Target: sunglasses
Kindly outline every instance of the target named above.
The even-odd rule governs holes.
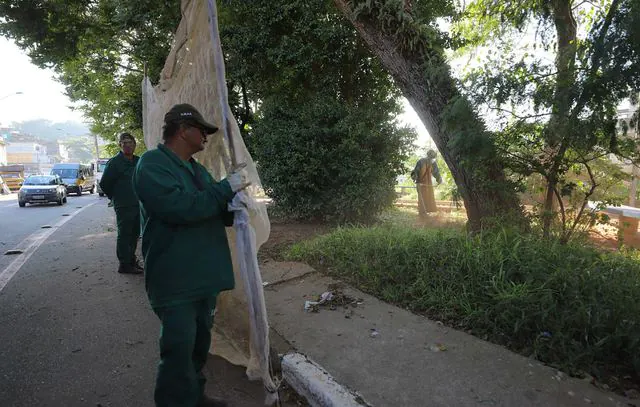
[[[204,137],[208,137],[206,136],[208,135],[206,129],[200,126],[192,125],[188,125],[191,127],[198,130]]]

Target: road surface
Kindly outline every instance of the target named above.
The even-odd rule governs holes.
[[[50,406],[54,407],[95,406],[110,407],[151,407],[157,359],[158,320],[148,306],[142,276],[116,274],[117,262],[115,258],[115,217],[112,209],[107,207],[107,200],[96,195],[83,195],[82,197],[70,196],[66,205],[34,206],[19,208],[14,196],[0,196],[0,407]],[[244,377],[244,370],[212,357],[206,369],[209,378],[207,393],[228,398],[234,406],[261,406],[263,401],[262,384],[248,382]],[[23,254],[3,255],[9,249],[21,249]]]

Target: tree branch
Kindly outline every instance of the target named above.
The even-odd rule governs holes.
[[[562,218],[562,223],[563,237],[566,233],[566,212],[563,200],[562,199],[561,195],[556,186],[554,184],[553,190],[554,194],[556,197],[558,201],[560,207],[560,211]]]
[[[640,156],[634,158],[619,151],[615,152],[614,154],[617,156],[630,161],[635,165],[640,165]]]
[[[587,3],[591,4],[594,8],[599,9],[601,9],[601,6],[594,3],[594,2],[587,0],[585,0],[583,1],[577,5],[573,7],[572,6],[572,10],[574,10],[578,8],[584,4]]]
[[[512,116],[521,120],[528,120],[526,119],[541,117],[548,116],[552,113],[544,113],[532,115],[522,116],[518,115],[514,112],[510,110],[501,108],[496,106],[495,107],[489,106],[488,108],[492,110],[508,113],[512,115]]]
[[[545,74],[543,74],[535,76],[532,75],[531,78],[533,80],[537,80],[546,78],[551,76],[558,75],[559,72],[557,71],[553,72],[552,72]]]
[[[532,171],[532,173],[536,173],[541,175],[547,179],[548,174],[544,166],[540,165],[538,161],[529,159],[525,157],[519,155],[513,151],[509,151],[505,149],[501,149],[502,153],[512,159],[516,163],[521,166],[527,169]]]
[[[130,66],[125,66],[117,62],[113,62],[114,65],[120,68],[130,72],[134,72],[143,74],[144,72],[141,70],[134,68],[128,67]]]
[[[588,203],[589,197],[593,195],[598,185],[596,181],[592,170],[587,161],[583,157],[582,163],[586,168],[590,178],[591,184],[590,190],[586,193],[579,211],[575,218],[572,226],[568,233],[564,236],[563,241],[566,243],[574,233],[577,226],[581,218]]]
[[[597,72],[600,68],[604,55],[600,51],[603,47],[605,37],[612,23],[613,19],[619,8],[621,1],[619,0],[613,0],[605,18],[605,20],[598,36],[594,44],[594,50],[591,59],[591,67],[587,74],[587,78],[594,77]],[[587,88],[583,88],[581,93],[571,115],[571,119],[575,120],[586,104],[590,96],[590,92],[587,92]]]

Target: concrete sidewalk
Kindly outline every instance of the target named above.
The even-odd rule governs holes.
[[[299,352],[303,353],[326,369],[338,382],[363,396],[365,401],[375,406],[590,406],[640,406],[640,400],[627,400],[614,394],[601,391],[584,380],[570,378],[554,369],[462,332],[447,327],[380,301],[368,295],[345,286],[343,292],[353,298],[361,298],[363,303],[348,310],[338,306],[336,310],[322,309],[317,313],[304,311],[305,300],[313,300],[337,282],[302,264],[273,262],[262,265],[263,280],[267,283],[265,292],[271,327],[290,342]]]

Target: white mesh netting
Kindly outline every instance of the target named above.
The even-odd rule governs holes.
[[[215,2],[199,0],[183,0],[181,5],[182,19],[176,33],[172,50],[167,59],[157,86],[153,86],[147,77],[142,84],[143,100],[143,126],[145,143],[148,149],[153,149],[161,142],[164,114],[176,103],[189,103],[196,107],[209,122],[213,122],[221,129],[209,137],[204,151],[196,155],[196,159],[206,167],[217,180],[224,178],[233,161],[231,155],[235,153],[235,162],[247,164],[249,179],[252,183],[246,194],[251,201],[251,208],[249,222],[255,232],[255,251],[268,239],[270,226],[265,205],[250,198],[261,190],[261,183],[254,163],[244,144],[235,120],[229,112],[226,96],[226,85],[224,79],[224,69],[218,36]],[[268,391],[272,385],[267,364],[269,350],[267,321],[259,271],[256,264],[244,252],[239,258],[236,244],[251,243],[251,231],[236,240],[236,232],[241,225],[236,224],[234,230],[228,229],[228,237],[233,257],[236,288],[221,294],[218,299],[213,332],[212,351],[233,363],[247,366],[247,374],[250,379],[262,378]],[[256,276],[242,275],[240,263],[245,269],[255,267]],[[226,116],[228,125],[224,126]],[[231,143],[233,151],[228,147]]]

